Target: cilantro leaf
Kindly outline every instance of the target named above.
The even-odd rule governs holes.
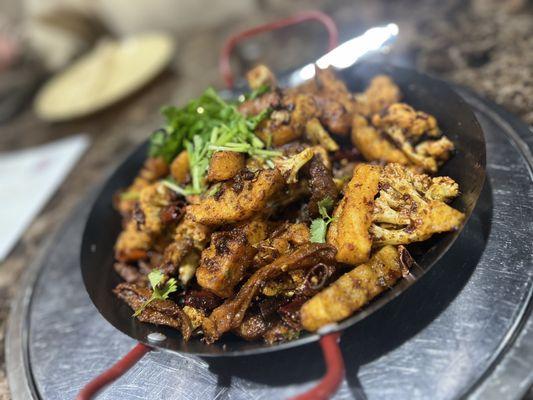
[[[177,291],[177,281],[173,278],[168,279],[164,284],[163,281],[165,276],[160,270],[154,269],[148,274],[148,278],[152,287],[152,294],[150,298],[146,301],[143,304],[139,309],[137,309],[133,315],[133,317],[140,315],[143,311],[152,301],[157,300],[163,300],[168,299],[170,294]]]
[[[329,225],[323,219],[319,218],[312,220],[312,222],[310,228],[310,241],[316,243],[324,243],[325,241],[327,229],[327,225]]]
[[[318,202],[318,209],[321,216],[326,219],[329,218],[328,212],[332,209],[333,205],[333,200],[328,196]]]
[[[329,215],[329,211],[332,210],[334,203],[330,197],[326,197],[318,202],[318,210],[320,214],[321,218],[317,218],[312,221],[310,228],[310,241],[317,243],[324,243],[325,241],[328,225],[335,219]]]
[[[251,92],[247,98],[247,99],[251,100],[255,99],[268,92],[269,90],[270,92],[270,87],[268,84],[264,84],[255,89]]]
[[[184,188],[179,185],[174,179],[169,177],[161,181],[162,184],[173,191],[183,196],[187,196],[194,193],[188,188]]]
[[[264,143],[254,133],[259,123],[269,116],[271,110],[265,110],[255,116],[245,116],[239,112],[235,104],[224,101],[213,89],[209,88],[199,97],[190,101],[186,106],[180,108],[170,107],[162,108],[162,113],[166,119],[166,126],[153,133],[150,140],[149,153],[150,157],[161,157],[169,164],[184,148],[188,152],[190,166],[191,184],[178,193],[185,191],[190,194],[201,194],[206,188],[205,180],[211,156],[216,150],[232,151],[245,153],[255,157],[260,157],[266,160],[282,153],[267,149]],[[258,96],[269,88],[258,88],[252,95]]]
[[[164,274],[159,270],[155,269],[149,273],[148,276],[149,281],[152,287],[152,288],[156,288],[163,280],[164,278]]]

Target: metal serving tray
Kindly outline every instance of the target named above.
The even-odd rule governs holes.
[[[346,378],[334,399],[363,398],[449,399],[465,396],[482,399],[521,399],[533,382],[533,320],[531,316],[533,283],[533,163],[530,149],[533,144],[533,133],[520,121],[491,103],[463,89],[457,89],[474,109],[486,135],[487,145],[487,181],[476,210],[458,240],[444,258],[449,261],[445,268],[434,268],[411,289],[342,336],[342,348],[346,364]],[[72,399],[83,385],[126,353],[135,343],[103,320],[90,301],[83,287],[78,263],[81,234],[92,198],[83,202],[35,263],[28,267],[24,278],[25,288],[14,301],[7,334],[6,347],[8,377],[14,400],[27,398]],[[319,346],[309,345],[300,348],[264,355],[210,360],[161,352],[151,352],[121,378],[99,394],[98,399],[230,399],[264,399],[285,398],[309,389],[324,372]]]

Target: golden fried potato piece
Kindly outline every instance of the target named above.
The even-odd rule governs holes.
[[[390,105],[399,101],[401,96],[400,88],[393,82],[391,78],[385,75],[378,75],[372,79],[366,90],[362,93],[355,96],[354,112],[367,116],[370,116],[375,113],[378,113]]]
[[[117,260],[125,262],[136,261],[147,258],[147,252],[150,248],[152,244],[152,241],[149,235],[137,229],[137,223],[132,218],[126,225],[119,235],[119,236],[115,245],[115,257]]]
[[[235,285],[238,284],[243,277],[245,272],[251,264],[254,257],[257,252],[255,246],[262,240],[266,238],[268,226],[266,222],[262,220],[254,220],[242,226],[237,227],[229,231],[215,232],[211,237],[211,243],[209,247],[202,252],[200,265],[196,272],[196,278],[199,285],[220,297],[225,298],[232,296]]]
[[[170,166],[170,173],[174,180],[180,184],[183,184],[187,182],[189,175],[189,158],[188,153],[185,149],[175,157]]]
[[[237,173],[243,169],[245,165],[245,156],[241,153],[229,151],[217,151],[211,156],[207,177],[207,182],[217,182],[230,179],[237,175]]]
[[[434,234],[458,229],[464,220],[464,214],[444,203],[459,195],[458,184],[448,177],[440,177],[432,178],[424,174],[415,174],[410,170],[397,164],[390,164],[384,167],[380,182],[380,188],[379,195],[376,199],[372,218],[373,223],[370,229],[375,246],[403,244],[427,240]]]
[[[307,121],[318,114],[318,110],[315,102],[312,96],[300,94],[290,96],[286,96],[283,101],[285,109],[273,111],[269,118],[263,121],[259,126],[256,133],[264,142],[270,143],[274,146],[280,146],[300,138],[304,132]]]
[[[314,331],[330,323],[338,322],[350,316],[378,295],[393,285],[402,275],[403,270],[398,249],[392,246],[385,246],[376,253],[365,263],[358,266],[338,279],[328,287],[314,296],[303,305],[300,311],[302,326],[309,331]]]
[[[336,260],[347,264],[356,265],[365,261],[369,258],[372,245],[372,241],[369,231],[372,221],[372,212],[374,205],[374,197],[378,191],[378,187],[381,171],[381,167],[365,164],[359,164],[354,171],[353,177],[346,187],[344,196],[334,212],[334,219],[327,233],[327,242],[337,248]]]
[[[233,182],[228,182],[221,190],[221,195],[202,198],[198,204],[193,204],[186,207],[187,212],[196,221],[202,224],[212,226],[219,226],[225,224],[235,223],[249,219],[264,210],[269,200],[283,188],[284,184],[284,179],[281,174],[277,169],[270,169],[268,170],[260,170],[249,180],[241,178]]]
[[[403,152],[397,148],[389,141],[382,137],[382,136],[376,129],[376,128],[368,124],[366,118],[361,115],[355,115],[353,119],[351,135],[352,142],[361,153],[366,160],[371,161],[381,161],[389,163],[392,162],[404,165],[409,165],[410,163],[409,159],[405,156]]]

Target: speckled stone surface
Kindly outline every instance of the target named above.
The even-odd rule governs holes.
[[[396,22],[400,28],[400,36],[389,57],[395,62],[413,66],[467,86],[497,102],[533,125],[533,2],[525,0],[512,0],[504,2],[496,0],[446,1],[332,1],[307,1],[259,0],[254,12],[247,18],[223,21],[208,29],[183,33],[178,39],[178,54],[171,68],[138,93],[107,110],[80,120],[59,124],[46,124],[37,120],[29,109],[0,129],[0,152],[38,144],[79,132],[89,133],[93,144],[50,202],[28,230],[7,260],[0,265],[0,400],[10,399],[5,373],[3,337],[10,299],[17,290],[17,281],[24,268],[35,258],[46,239],[60,224],[92,185],[100,181],[112,165],[146,137],[161,121],[157,111],[161,103],[182,103],[209,85],[222,86],[217,69],[218,52],[224,40],[230,33],[307,8],[320,8],[333,16],[339,26],[342,40],[355,36],[371,26],[385,22]],[[266,62],[275,70],[284,70],[310,61],[320,55],[326,44],[321,27],[303,26],[277,34],[272,34],[240,47],[236,58],[243,68],[258,60]]]

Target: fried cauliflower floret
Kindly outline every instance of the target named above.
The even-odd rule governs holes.
[[[427,135],[431,137],[439,137],[441,134],[440,129],[438,128],[436,119],[432,116],[421,111],[417,111],[409,105],[404,103],[396,103],[389,106],[383,116],[379,114],[373,114],[372,121],[374,125],[381,128],[385,128],[395,126],[401,128],[405,133],[406,138],[410,139],[415,137],[419,137],[423,135]]]
[[[117,260],[125,262],[136,261],[147,258],[147,252],[150,248],[152,244],[152,241],[149,235],[137,229],[137,221],[130,220],[120,234],[115,245],[115,257]]]
[[[172,242],[166,248],[163,257],[163,269],[167,275],[173,275],[177,272],[179,278],[183,284],[187,284],[190,279],[194,274],[199,263],[201,251],[205,248],[210,238],[211,229],[195,221],[191,216],[186,214],[176,228]]]
[[[140,224],[140,229],[150,235],[155,236],[161,233],[165,225],[162,221],[160,214],[162,209],[170,204],[172,197],[170,190],[160,183],[155,183],[148,186],[140,191],[139,207],[144,216],[144,220],[142,224]]]
[[[182,260],[179,266],[178,271],[178,277],[180,281],[183,285],[187,285],[191,279],[195,276],[195,273],[200,263],[200,254],[194,250],[189,251]]]
[[[351,94],[348,90],[344,81],[338,78],[333,69],[334,68],[328,68],[323,69],[319,68],[315,68],[315,74],[314,81],[316,88],[316,92],[321,93],[326,93],[337,96],[341,100],[345,106],[351,106]]]
[[[458,195],[458,185],[451,178],[445,177],[432,178],[423,174],[416,174],[408,169],[397,164],[390,164],[384,167],[380,179],[380,189],[374,205],[372,216],[373,223],[370,229],[373,239],[374,246],[405,244],[427,240],[434,234],[458,229],[463,222],[465,217],[463,213],[450,207],[445,203]]]
[[[410,165],[409,159],[405,156],[403,152],[396,147],[390,141],[383,137],[379,131],[374,126],[370,125],[365,117],[361,115],[355,115],[353,119],[351,137],[353,143],[361,153],[366,160],[371,161],[380,161],[388,163],[392,162],[404,165]]]
[[[378,113],[390,105],[399,101],[401,96],[399,87],[393,82],[391,78],[385,75],[378,75],[372,79],[365,92],[356,95],[354,109],[355,112],[366,116],[370,116],[375,113]]]
[[[320,122],[317,118],[312,118],[307,122],[305,130],[307,138],[311,141],[312,144],[319,145],[328,151],[335,151],[339,150],[339,145],[333,140],[329,134],[324,128]]]
[[[252,90],[259,89],[261,86],[266,85],[272,88],[277,87],[277,80],[272,72],[266,65],[260,64],[255,67],[246,73],[246,78],[249,86]]]
[[[404,244],[426,240],[434,234],[458,229],[464,219],[464,214],[445,204],[459,194],[458,184],[449,177],[440,177],[432,178],[424,174],[418,174],[409,169],[398,164],[389,164],[383,167],[360,164],[355,168],[352,180],[346,186],[344,195],[334,212],[334,218],[327,233],[327,242],[337,248],[336,261],[354,265],[367,261],[370,256],[371,249],[389,244],[393,245]]]
[[[442,164],[443,162],[447,161],[451,153],[454,149],[453,143],[446,137],[444,136],[439,139],[431,141],[430,140],[424,141],[419,144],[415,147],[415,152],[423,156],[434,158],[438,164]]]
[[[403,103],[397,103],[390,106],[383,115],[379,114],[375,114],[372,118],[372,124],[378,131],[388,136],[392,142],[405,156],[409,161],[409,163],[423,170],[431,172],[436,172],[439,165],[446,161],[449,157],[454,147],[452,142],[444,137],[434,140],[441,136],[441,132],[434,117],[423,112],[414,110],[411,106]],[[377,159],[383,159],[382,155]]]
[[[287,158],[283,157],[277,158],[274,162],[276,167],[284,178],[287,183],[296,183],[298,180],[298,173],[301,168],[312,159],[314,155],[314,151],[310,148],[307,148],[297,154]]]
[[[310,83],[298,88],[285,90],[281,96],[269,95],[270,101],[274,109],[269,118],[261,123],[256,133],[264,142],[270,142],[275,146],[280,146],[300,138],[306,129],[307,122],[316,117],[329,132],[336,134],[344,135],[349,131],[351,120],[353,100],[351,94],[347,89],[343,82],[336,77],[332,70],[323,70],[317,69],[315,79]],[[246,114],[258,110],[259,100],[242,108]],[[330,140],[329,147],[334,146]]]
[[[210,196],[202,198],[198,204],[192,204],[186,207],[186,211],[196,221],[202,224],[210,226],[217,226],[234,223],[246,220],[263,211],[269,200],[281,190],[284,186],[284,179],[278,169],[269,169],[261,170],[254,174],[247,174],[242,178],[237,177],[233,180],[225,184],[216,196]]]
[[[373,255],[371,259],[343,275],[328,287],[314,296],[303,305],[300,311],[302,326],[309,331],[315,331],[325,325],[340,321],[350,316],[369,302],[375,297],[395,284],[398,279],[402,277],[403,269],[399,250],[393,246],[385,246]]]
[[[353,177],[346,187],[344,195],[334,212],[332,222],[327,233],[327,242],[337,248],[336,260],[340,262],[355,265],[365,261],[369,258],[372,245],[372,239],[369,232],[372,222],[372,212],[374,204],[374,197],[377,192],[381,173],[381,167],[364,164],[360,164],[354,170]]]

